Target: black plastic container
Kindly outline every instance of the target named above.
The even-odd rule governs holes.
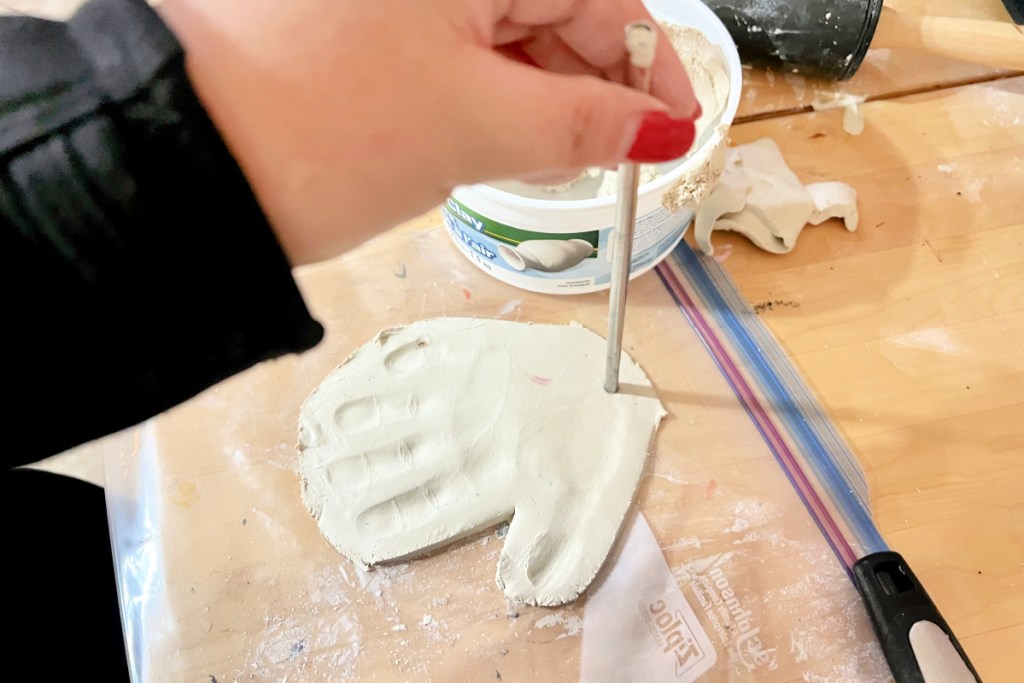
[[[882,7],[882,0],[702,0],[723,22],[737,45],[743,60],[782,63],[802,74],[834,80],[851,78],[861,64],[875,31]]]

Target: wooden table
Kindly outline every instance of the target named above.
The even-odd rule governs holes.
[[[728,256],[724,264],[751,304],[784,301],[761,314],[846,436],[867,472],[875,520],[890,545],[905,555],[960,639],[985,682],[1020,680],[1024,639],[1024,77],[893,52],[890,56],[870,53],[865,67],[847,87],[868,97],[865,129],[857,138],[843,133],[840,112],[795,112],[797,80],[765,89],[765,77],[758,73],[740,111],[762,119],[733,126],[735,144],[773,136],[797,174],[807,182],[828,178],[847,182],[858,190],[862,223],[855,237],[830,224],[806,232],[795,252],[783,258],[759,253],[741,238],[715,236],[715,242]]]
[[[776,139],[791,167],[805,181],[842,180],[858,190],[862,227],[851,236],[834,221],[805,231],[794,253],[780,257],[760,252],[741,237],[715,232],[716,253],[749,302],[756,307],[846,437],[868,475],[874,519],[890,545],[908,558],[987,683],[1021,680],[1024,641],[1024,76],[905,51],[868,53],[864,68],[848,83],[816,83],[785,72],[746,69],[747,84],[731,140],[738,145],[768,136]],[[866,129],[856,138],[842,131],[842,110],[814,112],[809,104],[836,91],[865,95]],[[991,3],[965,3],[958,9],[963,16],[987,16]],[[438,224],[433,212],[398,229],[417,229]]]

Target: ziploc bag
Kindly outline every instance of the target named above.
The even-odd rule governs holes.
[[[692,286],[688,273],[700,263],[684,243],[668,262],[631,283],[624,347],[650,376],[669,414],[660,429],[634,507],[610,559],[583,599],[558,609],[510,605],[493,581],[504,528],[490,529],[414,560],[363,571],[327,544],[301,502],[296,445],[299,406],[329,372],[382,328],[447,314],[550,323],[578,322],[603,334],[606,328],[607,294],[559,298],[520,291],[491,279],[461,257],[439,227],[423,233],[391,232],[337,260],[300,272],[300,287],[328,335],[316,350],[259,365],[107,444],[108,507],[133,679],[141,681],[581,681],[888,681],[888,670],[831,531],[858,542],[834,501],[819,496],[817,481],[802,492],[776,460],[780,439],[792,454],[802,450],[779,396],[766,394],[758,413],[738,397],[731,372],[756,376],[758,369],[740,360],[727,373],[711,350],[731,351],[729,336],[697,332],[722,318]],[[809,495],[823,506],[812,516],[804,505]],[[852,464],[844,481],[858,480]],[[587,428],[585,414],[573,428]]]

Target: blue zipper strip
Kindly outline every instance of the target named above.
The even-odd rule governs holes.
[[[771,403],[777,419],[798,445],[813,473],[852,534],[863,555],[888,549],[872,519],[866,501],[867,491],[852,454],[764,325],[757,319],[726,274],[713,259],[699,257],[685,241],[673,251],[672,259],[706,305],[705,312],[727,336],[730,348],[743,360],[753,380]],[[824,522],[809,508],[819,526]],[[792,483],[794,473],[786,471]],[[779,460],[785,470],[787,464]]]

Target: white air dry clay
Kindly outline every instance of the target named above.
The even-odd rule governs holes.
[[[804,185],[785,162],[776,143],[768,137],[755,142],[729,149],[726,156],[726,166],[719,182],[709,197],[697,210],[694,225],[694,236],[697,246],[706,254],[714,253],[710,239],[712,231],[721,230],[739,232],[760,248],[773,253],[787,253],[793,249],[800,234],[807,224],[817,225],[831,218],[841,218],[849,231],[855,231],[859,220],[855,191],[850,186],[837,182],[824,182]]]
[[[351,559],[365,566],[415,556],[511,518],[497,570],[497,583],[512,601],[551,607],[574,600],[587,588],[608,555],[634,497],[654,435],[665,412],[643,370],[624,353],[619,394],[607,394],[603,388],[605,339],[580,325],[537,325],[495,320],[439,318],[385,330],[333,371],[307,399],[300,412],[299,444],[304,501],[328,541]]]

